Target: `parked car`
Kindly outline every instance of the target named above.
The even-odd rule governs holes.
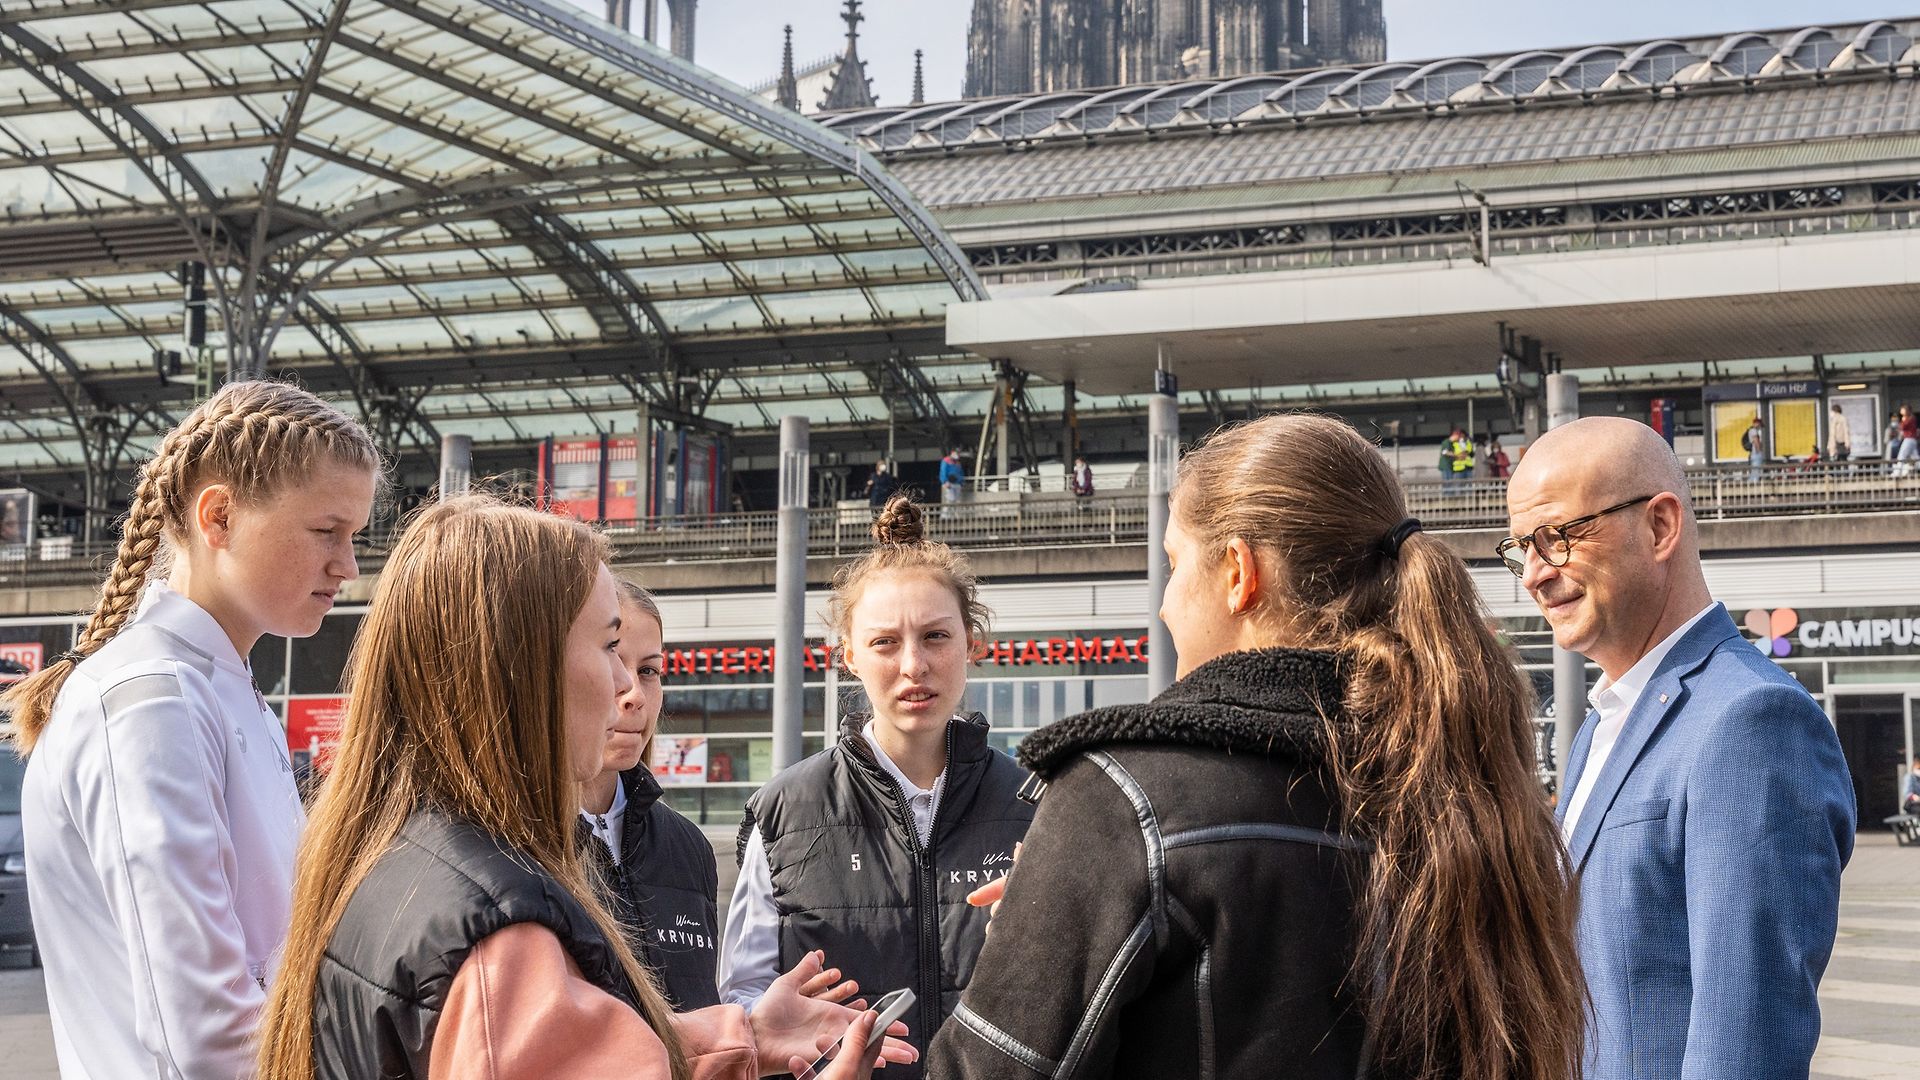
[[[24,950],[29,966],[38,966],[39,957],[35,943],[28,902],[21,810],[21,792],[26,763],[0,742],[0,949],[8,952]]]

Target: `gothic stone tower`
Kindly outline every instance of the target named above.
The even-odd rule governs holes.
[[[1341,63],[1364,64],[1383,62],[1386,50],[1382,0],[975,0],[970,31],[966,95],[972,97],[1049,91],[1192,77],[1220,77]]]

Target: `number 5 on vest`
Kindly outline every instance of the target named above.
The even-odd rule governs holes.
[[[862,870],[861,863],[860,853],[853,853],[850,856],[852,871],[858,871]]]

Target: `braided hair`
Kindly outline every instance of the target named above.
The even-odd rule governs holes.
[[[58,692],[76,665],[112,640],[132,616],[147,580],[165,574],[175,549],[187,542],[192,507],[199,491],[209,483],[222,483],[241,504],[268,500],[323,459],[378,471],[381,457],[366,429],[311,393],[287,384],[269,381],[231,382],[195,409],[163,438],[156,453],[141,467],[113,564],[102,586],[101,595],[74,648],[0,696],[0,705],[12,713],[10,737],[18,754],[30,752],[47,723]]]

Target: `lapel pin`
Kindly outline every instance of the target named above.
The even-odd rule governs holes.
[[[1668,700],[1668,694],[1663,692],[1664,693],[1659,694],[1658,699],[1660,703],[1666,703]]]

